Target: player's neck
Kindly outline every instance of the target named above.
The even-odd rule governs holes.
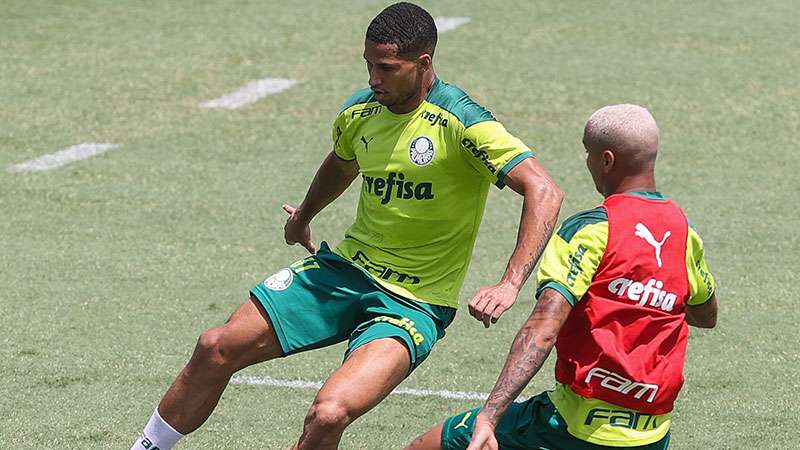
[[[615,194],[618,194],[628,192],[656,192],[657,190],[655,180],[653,176],[648,174],[648,175],[631,176],[622,178],[622,179],[610,186],[606,186],[603,193],[605,197]]]
[[[387,108],[394,114],[406,114],[416,109],[425,99],[432,88],[436,78],[434,71],[431,69],[424,74],[423,77],[422,89],[415,94],[399,104],[393,105]]]

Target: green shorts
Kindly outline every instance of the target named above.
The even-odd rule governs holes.
[[[566,423],[550,400],[546,391],[526,401],[513,403],[509,408],[497,426],[495,433],[500,449],[564,450],[667,450],[670,438],[669,433],[659,441],[647,445],[631,447],[613,447],[594,444],[579,439],[568,433]],[[442,431],[442,450],[465,449],[471,440],[475,418],[481,408],[477,408],[446,419]]]
[[[412,371],[426,358],[436,342],[445,335],[445,329],[453,320],[456,310],[452,308],[428,304],[404,298],[384,289],[364,270],[336,254],[323,242],[317,254],[300,260],[277,272],[252,289],[251,293],[259,302],[271,320],[281,346],[284,356],[327,346],[347,340],[349,344],[345,357],[358,347],[380,338],[395,338],[404,343],[409,351]]]

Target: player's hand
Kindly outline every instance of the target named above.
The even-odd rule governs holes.
[[[495,436],[495,427],[485,420],[482,420],[480,414],[476,419],[471,441],[466,450],[498,450],[499,446]]]
[[[286,244],[293,245],[298,243],[308,250],[312,254],[316,254],[316,247],[312,239],[312,235],[310,226],[308,222],[301,219],[298,209],[285,203],[282,207],[289,216],[284,227],[284,236]]]
[[[486,328],[497,321],[503,313],[512,307],[516,300],[519,290],[509,283],[501,283],[493,286],[481,288],[469,302],[469,313],[476,319],[483,322]]]

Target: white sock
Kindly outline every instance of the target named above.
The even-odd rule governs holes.
[[[173,446],[184,436],[164,421],[156,408],[153,414],[149,420],[143,432],[131,448],[131,450],[171,450]]]

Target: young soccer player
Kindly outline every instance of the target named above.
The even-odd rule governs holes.
[[[455,449],[508,449],[593,450],[621,448],[645,450],[662,450],[668,448],[672,406],[683,384],[683,369],[689,325],[710,328],[716,325],[717,309],[714,279],[707,268],[701,239],[679,207],[656,190],[654,171],[659,140],[657,123],[646,109],[633,105],[614,105],[597,110],[589,119],[584,132],[587,166],[597,189],[605,198],[601,206],[567,218],[546,248],[538,274],[537,305],[514,340],[505,365],[484,407],[451,417],[412,443],[408,450]],[[520,403],[512,403],[542,366],[554,345],[557,349],[556,388]]]
[[[193,432],[208,419],[233,373],[249,365],[345,341],[349,343],[344,363],[327,379],[311,406],[295,449],[335,449],[346,426],[379,403],[427,357],[454,317],[490,185],[507,186],[525,197],[517,243],[503,276],[497,284],[480,290],[470,301],[470,313],[488,327],[510,307],[538,259],[552,231],[562,199],[561,192],[524,143],[507,132],[494,116],[459,89],[435,77],[433,62],[437,33],[433,18],[423,9],[407,2],[387,6],[368,26],[364,52],[370,87],[349,97],[333,125],[333,150],[323,161],[302,203],[296,208],[286,204],[285,242],[301,244],[312,254],[283,268],[250,290],[250,299],[240,306],[225,324],[206,331],[200,337],[191,358],[162,399],[133,448],[169,450],[183,435]],[[309,223],[320,211],[340,195],[360,174],[362,181],[356,220],[333,250],[323,242],[319,249],[312,240]]]

